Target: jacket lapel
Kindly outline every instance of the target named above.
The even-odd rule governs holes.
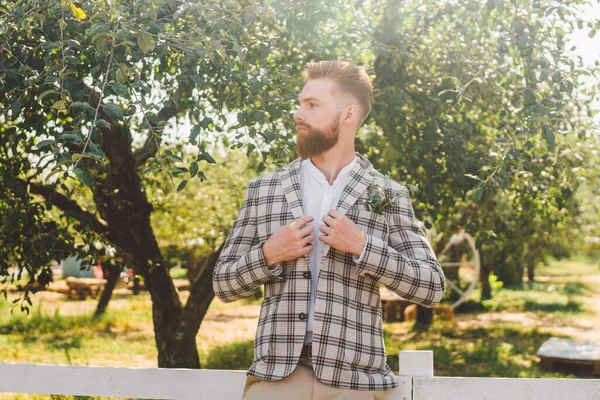
[[[282,171],[281,178],[281,183],[289,208],[293,215],[294,219],[301,218],[304,214],[302,206],[301,188],[299,179],[300,169],[302,160],[299,156],[296,160],[291,163]]]
[[[349,178],[338,202],[336,210],[345,215],[349,208],[353,205],[369,186],[373,180],[373,176],[369,173],[373,167],[367,158],[356,152],[358,159],[349,174]],[[281,184],[290,210],[294,218],[297,219],[305,215],[302,206],[302,200],[300,182],[299,178],[302,159],[299,157],[286,167],[282,173],[281,178]],[[325,245],[322,259],[324,260],[329,251],[330,245]]]
[[[370,185],[374,178],[369,172],[373,167],[371,163],[363,156],[356,152],[358,158],[357,162],[353,167],[349,175],[350,175],[336,208],[336,210],[344,214],[346,213],[348,209],[352,206]]]

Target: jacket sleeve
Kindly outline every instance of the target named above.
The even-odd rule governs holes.
[[[371,235],[367,235],[367,242],[360,258],[353,257],[359,274],[375,280],[405,299],[429,307],[439,303],[445,291],[445,277],[441,267],[423,231],[418,225],[407,189],[403,186],[395,200],[395,210],[401,210],[388,216],[390,237],[387,243],[378,237]]]
[[[257,232],[258,182],[251,180],[247,186],[240,211],[226,240],[213,272],[213,288],[216,296],[224,302],[230,302],[244,298],[254,294],[256,288],[278,276],[282,273],[282,267],[272,269],[268,268],[262,249],[264,242],[257,242]]]

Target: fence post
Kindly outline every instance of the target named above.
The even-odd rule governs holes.
[[[429,350],[425,351],[409,350],[402,350],[399,354],[399,376],[420,377],[434,377],[434,370],[433,351]]]

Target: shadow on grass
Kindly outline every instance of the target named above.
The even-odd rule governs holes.
[[[521,285],[513,287],[509,286],[505,289],[533,291],[548,293],[553,293],[570,296],[574,295],[585,296],[592,294],[593,291],[590,287],[589,283],[578,281],[562,282],[558,283],[549,281],[551,282],[525,282]]]
[[[29,343],[41,342],[46,346],[50,348],[65,350],[81,348],[86,337],[92,337],[99,332],[109,332],[114,325],[114,321],[110,318],[103,317],[95,319],[91,316],[83,315],[75,315],[63,316],[57,310],[53,316],[44,315],[37,309],[34,313],[29,316],[18,315],[12,317],[0,325],[0,334],[9,335],[14,335],[24,342]]]
[[[214,315],[210,315],[205,318],[205,320],[208,320],[218,322],[240,321],[241,320],[248,319],[252,320],[257,318],[257,316],[255,315],[233,314],[218,314]]]
[[[455,314],[508,311],[523,311],[564,314],[584,314],[588,312],[576,297],[584,297],[593,295],[593,291],[588,283],[582,282],[568,282],[562,283],[540,282],[526,283],[521,286],[514,286],[503,288],[494,293],[491,299],[478,302],[472,299],[465,301],[455,310]]]
[[[428,333],[414,333],[412,337],[402,343],[396,342],[388,331],[384,331],[384,338],[388,355],[388,365],[398,374],[398,351],[403,350],[432,350],[434,354],[434,370],[436,376],[493,377],[548,378],[583,377],[593,377],[589,371],[546,371],[540,365],[536,352],[548,338],[555,335],[540,332],[537,328],[524,327],[517,324],[498,324],[487,327],[463,328],[451,323],[434,324]]]
[[[388,331],[384,329],[384,337],[387,353],[387,363],[395,373],[399,374],[399,358],[398,354],[400,350],[434,350],[435,376],[494,377],[550,378],[581,377],[591,377],[588,371],[544,371],[539,364],[539,358],[535,355],[538,349],[552,334],[543,333],[535,328],[529,328],[516,325],[495,325],[485,328],[463,329],[450,323],[434,324],[429,332],[416,333],[409,339],[402,343],[396,342]],[[211,349],[202,368],[213,369],[247,370],[253,362],[253,340],[241,342],[237,342]]]
[[[210,369],[246,370],[249,369],[253,361],[254,349],[254,342],[250,339],[249,341],[237,342],[218,347],[211,348],[206,362],[203,368]]]
[[[551,303],[539,303],[532,301],[525,301],[523,305],[524,310],[527,311],[538,312],[536,311],[552,313],[556,312],[573,313],[578,313],[582,311],[582,303],[569,299],[566,303],[559,302]]]

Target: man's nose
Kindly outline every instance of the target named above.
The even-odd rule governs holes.
[[[300,110],[301,109],[297,109],[293,114],[293,118],[296,123],[303,120]]]

